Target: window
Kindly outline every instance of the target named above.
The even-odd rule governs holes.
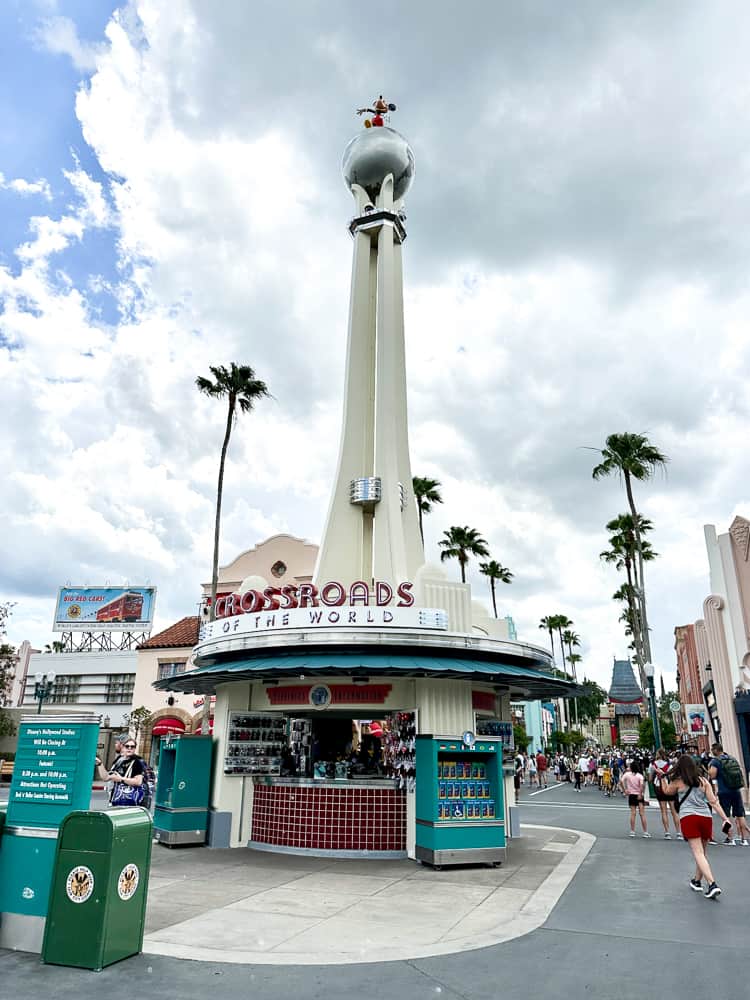
[[[80,675],[58,675],[55,680],[53,689],[47,700],[53,704],[72,703],[77,702],[78,698],[80,683]]]
[[[158,666],[158,675],[157,679],[160,680],[178,675],[186,672],[186,661],[180,661],[178,662],[160,662]]]
[[[106,703],[121,703],[126,704],[131,702],[133,694],[135,675],[131,674],[122,674],[120,675],[110,675],[107,679],[107,684],[105,696]]]

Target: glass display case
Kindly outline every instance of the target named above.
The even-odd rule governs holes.
[[[240,775],[280,775],[283,756],[288,746],[288,717],[279,714],[242,712],[231,712],[229,716],[228,737],[224,762],[224,773]]]

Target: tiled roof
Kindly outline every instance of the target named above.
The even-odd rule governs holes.
[[[200,621],[199,616],[188,616],[153,636],[137,647],[141,649],[191,647],[195,646],[198,640]]]
[[[619,661],[615,660],[613,666],[612,683],[608,695],[610,702],[630,704],[641,702],[643,698],[643,694],[637,683],[630,660]]]

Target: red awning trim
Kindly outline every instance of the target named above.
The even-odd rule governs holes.
[[[152,735],[157,736],[167,735],[171,733],[183,733],[185,730],[185,723],[178,719],[171,717],[165,717],[157,720],[152,729]]]
[[[484,711],[495,712],[496,702],[494,693],[474,690],[472,692],[472,708],[479,711]]]

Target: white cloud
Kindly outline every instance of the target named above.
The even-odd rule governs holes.
[[[137,0],[112,15],[102,47],[85,48],[65,18],[45,43],[92,73],[75,100],[84,137],[108,178],[99,183],[76,163],[65,176],[75,195],[62,216],[33,216],[30,239],[17,249],[18,272],[0,268],[0,371],[15,420],[0,441],[11,540],[4,585],[10,595],[27,595],[16,624],[38,630],[54,586],[80,571],[86,579],[149,578],[160,587],[160,624],[192,610],[210,562],[213,499],[224,408],[197,395],[193,380],[211,364],[246,361],[275,394],[236,424],[227,472],[222,559],[280,529],[318,540],[337,454],[349,284],[349,198],[339,176],[340,152],[359,124],[352,111],[385,84],[400,107],[393,124],[411,138],[417,162],[405,250],[407,345],[413,470],[442,480],[444,501],[425,521],[428,558],[437,559],[437,539],[451,523],[475,526],[516,579],[499,593],[500,608],[515,615],[522,637],[545,644],[538,618],[559,611],[571,616],[583,640],[584,670],[604,685],[626,645],[611,596],[620,581],[600,562],[605,522],[626,507],[617,481],[592,482],[595,448],[613,431],[645,431],[672,459],[667,477],[638,487],[638,503],[653,520],[660,559],[649,568],[650,614],[659,664],[673,670],[672,627],[699,617],[708,582],[701,524],[727,525],[747,497],[745,463],[750,298],[744,286],[747,256],[746,20],[669,3],[634,13],[597,4],[577,19],[555,20],[526,5],[489,5],[481,22],[442,4],[392,5],[400,25],[385,49],[362,48],[360,18],[349,4],[332,2],[322,14],[303,3],[250,16],[246,3]],[[66,254],[95,233],[116,240],[118,273],[65,280]],[[99,323],[95,297],[110,289],[122,314],[114,326]],[[486,580],[470,567],[479,599],[489,600]],[[441,88],[424,86],[441,66]]]
[[[0,189],[11,190],[20,195],[25,196],[40,194],[48,201],[52,201],[52,194],[51,189],[48,183],[45,179],[41,179],[34,181],[29,181],[22,178],[18,178],[7,180],[1,171],[0,174]]]
[[[35,41],[53,54],[67,55],[72,61],[75,68],[83,72],[91,71],[96,68],[98,57],[103,53],[103,46],[82,41],[78,36],[76,25],[69,17],[58,15],[41,19],[35,31]]]

